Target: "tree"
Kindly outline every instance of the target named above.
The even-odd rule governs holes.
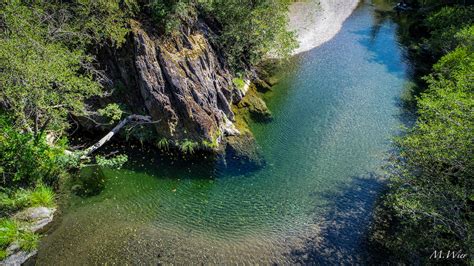
[[[227,56],[229,64],[235,69],[240,70],[244,69],[250,65],[258,64],[264,57],[270,54],[281,57],[288,57],[297,46],[297,44],[294,33],[287,30],[288,18],[288,8],[291,1],[286,0],[268,1],[237,1],[218,0],[214,1],[199,1],[202,9],[210,16],[215,18],[221,26],[221,30],[217,38],[217,42]]]
[[[473,25],[469,25],[462,29],[451,33],[451,27],[447,28],[453,42],[457,43],[457,48],[443,56],[433,67],[433,72],[425,78],[429,88],[418,98],[418,118],[414,127],[408,130],[406,135],[395,140],[400,154],[391,161],[390,170],[390,190],[383,200],[389,217],[395,221],[379,241],[390,250],[406,258],[427,258],[435,250],[462,250],[467,253],[473,253],[474,227],[474,178],[474,76],[474,46],[472,41],[474,37]]]

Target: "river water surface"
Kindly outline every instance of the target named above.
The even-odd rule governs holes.
[[[41,241],[37,264],[78,264],[117,263],[150,264],[174,262],[178,264],[199,263],[238,263],[347,262],[361,262],[368,256],[363,239],[368,226],[373,205],[383,185],[379,177],[383,160],[390,149],[390,138],[396,134],[401,122],[402,110],[398,100],[408,79],[409,68],[405,60],[404,52],[397,40],[397,26],[389,19],[382,19],[375,10],[375,6],[367,2],[360,4],[335,38],[319,47],[295,57],[284,72],[282,81],[264,96],[274,116],[273,122],[265,124],[253,123],[252,128],[266,160],[266,167],[257,171],[240,173],[211,162],[170,160],[137,148],[131,155],[130,165],[120,170],[103,169],[106,188],[98,195],[86,198],[72,197],[70,206],[66,208],[51,232]]]

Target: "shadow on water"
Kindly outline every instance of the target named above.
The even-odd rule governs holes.
[[[398,26],[394,21],[395,12],[384,10],[380,10],[374,7],[372,14],[372,18],[373,22],[371,26],[363,29],[351,31],[351,33],[358,35],[358,42],[365,47],[371,52],[371,58],[368,58],[369,62],[380,64],[385,66],[388,72],[398,77],[403,78],[407,75],[411,75],[410,70],[404,68],[410,64],[400,64],[399,58],[403,61],[408,61],[406,48],[396,40],[391,39],[398,37],[393,36],[393,31],[398,32]]]
[[[157,172],[164,176],[173,176],[178,175],[188,179],[212,179],[224,176],[245,176],[261,169],[265,165],[256,166],[249,163],[241,162],[239,157],[229,163],[229,158],[225,158],[221,155],[213,153],[209,151],[197,151],[190,154],[185,154],[176,150],[161,150],[148,145],[132,144],[134,145],[124,145],[119,143],[115,143],[103,149],[100,154],[106,154],[118,150],[122,153],[127,154],[129,158],[123,169],[154,176]]]
[[[343,264],[362,263],[371,261],[377,254],[370,254],[368,248],[367,235],[372,218],[372,211],[378,197],[384,188],[384,181],[374,173],[370,173],[364,176],[360,176],[352,177],[352,182],[348,184],[343,184],[337,187],[336,191],[321,195],[326,200],[327,204],[323,206],[316,206],[316,208],[323,208],[327,209],[326,214],[322,217],[315,218],[315,223],[321,226],[321,232],[313,238],[307,241],[302,249],[296,249],[291,251],[290,256],[295,263],[308,264],[336,265]],[[310,195],[316,197],[320,197],[320,195]]]

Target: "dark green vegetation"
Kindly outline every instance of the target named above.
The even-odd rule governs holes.
[[[419,116],[414,127],[408,130],[404,136],[397,138],[395,142],[400,154],[391,160],[389,165],[390,189],[383,198],[381,207],[377,212],[376,228],[373,239],[401,259],[411,261],[427,261],[434,250],[461,250],[472,259],[474,243],[474,179],[474,97],[474,7],[453,6],[441,8],[430,13],[421,20],[428,31],[427,36],[415,40],[415,52],[431,56],[431,60],[438,61],[433,66],[430,74],[424,77],[426,89],[417,99],[417,111]],[[468,263],[465,259],[457,262]]]
[[[138,1],[133,0],[117,1],[113,0],[93,1],[75,0],[71,1],[3,1],[0,5],[1,10],[0,25],[0,161],[1,207],[0,219],[19,209],[32,206],[54,206],[54,193],[47,187],[55,187],[59,178],[72,169],[76,169],[86,164],[95,164],[108,167],[123,164],[127,158],[121,155],[110,158],[99,156],[84,162],[80,152],[68,153],[67,137],[74,130],[73,123],[77,117],[89,119],[100,117],[109,126],[124,118],[124,113],[118,104],[113,103],[99,110],[94,110],[85,102],[92,97],[99,98],[111,93],[105,89],[108,81],[95,58],[98,49],[105,46],[120,47],[125,41],[130,29],[129,20],[138,17],[152,21],[163,35],[172,34],[180,29],[180,24],[193,16],[202,16],[213,21],[219,37],[216,42],[236,72],[260,62],[268,52],[287,56],[295,44],[292,34],[286,31],[287,1],[198,1],[162,0]],[[16,239],[34,239],[21,231],[14,221],[4,219],[1,226],[0,252],[5,256],[5,248]],[[179,145],[183,153],[193,153],[198,145],[190,141],[185,141]],[[159,142],[161,146],[168,148],[166,139]],[[34,245],[20,245],[25,249],[33,249]],[[214,147],[216,143],[205,143],[209,147]]]

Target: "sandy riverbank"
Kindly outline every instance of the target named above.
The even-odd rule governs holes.
[[[358,4],[360,0],[305,0],[307,1],[296,2],[290,6],[290,19],[289,28],[296,32],[298,41],[300,46],[294,51],[294,55],[314,48],[332,39],[340,30],[344,22],[351,14]]]

